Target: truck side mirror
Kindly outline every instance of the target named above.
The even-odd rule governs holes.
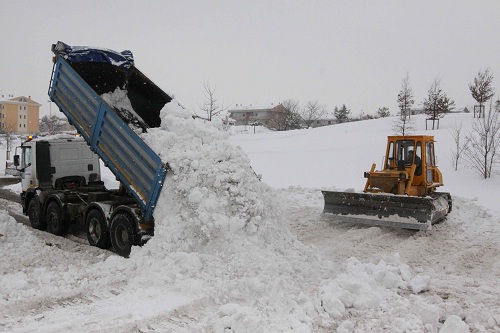
[[[14,155],[14,166],[16,166],[16,167],[20,165],[19,160],[19,155]]]

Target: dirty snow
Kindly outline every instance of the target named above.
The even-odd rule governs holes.
[[[155,236],[142,248],[134,247],[129,260],[87,245],[80,239],[57,237],[19,224],[3,210],[0,217],[0,332],[212,332],[216,333],[265,332],[441,332],[500,332],[500,219],[496,205],[500,183],[497,177],[484,181],[463,166],[458,172],[453,171],[449,158],[452,145],[449,130],[452,121],[461,120],[470,124],[472,115],[451,115],[441,120],[441,130],[431,132],[437,137],[437,151],[446,186],[443,190],[451,192],[454,199],[454,210],[445,221],[426,233],[375,227],[345,225],[323,216],[321,189],[363,189],[363,174],[374,161],[380,163],[393,118],[376,120],[292,132],[242,131],[233,135],[219,130],[220,124],[194,120],[174,100],[161,111],[162,127],[143,134],[143,138],[173,169],[166,179],[155,213],[156,225]],[[423,118],[416,116],[417,128],[425,126]]]

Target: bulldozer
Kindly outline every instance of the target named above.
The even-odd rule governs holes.
[[[367,179],[363,193],[351,191],[342,192],[338,191],[322,191],[324,198],[324,213],[337,221],[426,231],[431,229],[432,225],[444,219],[452,208],[452,199],[450,193],[436,191],[437,187],[443,186],[443,177],[436,164],[434,136],[420,135],[416,136],[388,136],[386,152],[381,170],[376,170],[376,163],[372,164],[371,170],[363,175]]]

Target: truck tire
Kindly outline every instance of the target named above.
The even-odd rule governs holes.
[[[114,252],[124,257],[128,258],[131,251],[131,247],[135,244],[136,234],[133,221],[129,214],[123,213],[119,213],[112,218],[110,229],[110,234],[111,242],[113,246]]]
[[[104,217],[100,211],[96,209],[92,209],[87,215],[86,220],[86,232],[88,241],[90,245],[95,246],[102,249],[108,249],[111,245],[109,234],[105,217]]]
[[[45,220],[42,215],[39,201],[37,197],[33,197],[29,202],[28,207],[28,215],[31,226],[35,229],[41,230],[45,230],[47,226]]]
[[[58,203],[54,201],[49,203],[46,212],[46,216],[47,230],[53,234],[61,236],[66,234],[68,230],[68,222],[64,221],[61,209]]]

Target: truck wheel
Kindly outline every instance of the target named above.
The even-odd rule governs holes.
[[[86,228],[87,238],[90,245],[103,249],[109,248],[111,244],[110,241],[109,233],[107,229],[107,224],[105,218],[98,209],[93,209],[87,214],[86,221]]]
[[[47,230],[53,234],[58,235],[63,235],[67,233],[68,229],[68,224],[63,219],[62,212],[60,208],[58,202],[53,201],[47,206],[46,216]]]
[[[28,213],[29,219],[31,226],[35,229],[41,230],[45,230],[47,226],[45,221],[41,213],[40,204],[38,198],[34,197],[30,200],[28,207]]]
[[[110,233],[111,242],[114,248],[114,252],[124,257],[129,257],[131,249],[135,242],[136,234],[133,221],[129,215],[125,213],[119,213],[113,217],[111,222]]]

